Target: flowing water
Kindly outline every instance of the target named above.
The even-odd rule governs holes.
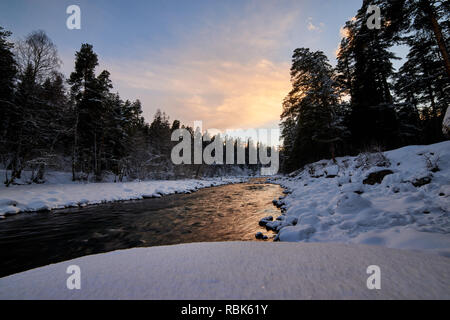
[[[258,225],[260,219],[268,215],[279,216],[279,210],[272,205],[272,200],[282,195],[282,189],[279,185],[251,182],[203,189],[191,194],[176,194],[153,199],[110,203],[82,208],[73,208],[48,212],[23,213],[0,220],[0,277],[38,267],[87,255],[121,249],[198,242],[229,241],[255,241],[255,233],[262,231],[270,237],[274,236]]]

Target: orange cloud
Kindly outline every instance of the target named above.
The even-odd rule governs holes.
[[[210,60],[204,61],[186,61],[170,68],[163,66],[151,66],[143,64],[113,66],[111,72],[121,88],[125,86],[145,92],[159,92],[164,97],[164,105],[159,106],[174,118],[180,119],[188,124],[192,124],[194,120],[203,120],[205,127],[221,129],[254,128],[277,122],[280,114],[282,101],[290,89],[289,63],[274,63],[266,59],[260,59],[244,63],[233,61]],[[144,105],[152,104],[152,96],[142,98]],[[141,72],[149,69],[153,71]]]
[[[165,49],[158,52],[151,51],[145,59],[137,61],[104,61],[112,75],[113,82],[118,85],[120,93],[129,96],[139,97],[144,104],[144,115],[149,122],[156,108],[161,108],[173,118],[191,126],[194,120],[203,120],[205,128],[230,129],[245,128],[255,128],[263,126],[274,126],[278,123],[283,99],[290,89],[289,61],[278,62],[271,57],[278,48],[288,42],[286,34],[295,24],[300,12],[300,7],[293,10],[278,8],[277,3],[257,1],[249,4],[248,11],[221,25],[208,22],[204,23],[212,28],[199,30],[197,34],[190,33],[176,48]]]

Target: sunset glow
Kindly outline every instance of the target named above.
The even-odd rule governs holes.
[[[122,97],[132,100],[138,98],[142,101],[145,119],[150,122],[157,108],[163,110],[171,117],[191,126],[195,120],[202,120],[206,128],[228,129],[273,128],[278,126],[283,100],[290,89],[290,62],[293,50],[298,46],[324,48],[334,64],[335,51],[343,34],[326,32],[329,28],[339,29],[348,17],[348,13],[359,6],[360,0],[348,1],[339,10],[328,1],[229,1],[221,3],[200,0],[183,3],[162,1],[136,2],[131,6],[105,1],[79,1],[83,14],[82,30],[72,31],[53,19],[34,20],[35,13],[41,9],[26,1],[21,1],[21,11],[8,9],[13,13],[5,18],[7,27],[13,23],[16,15],[29,18],[26,30],[17,30],[13,37],[23,38],[30,28],[44,29],[56,42],[63,62],[62,71],[67,77],[73,69],[73,55],[82,42],[91,42],[100,57],[98,72],[104,69],[110,70],[115,91],[120,91]],[[47,0],[46,11],[38,16],[50,16],[64,10],[69,2]],[[3,3],[0,7],[2,13],[8,11]],[[28,7],[29,11],[23,12],[23,7]]]

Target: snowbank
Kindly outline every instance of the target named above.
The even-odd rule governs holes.
[[[447,109],[446,113],[444,117],[442,130],[444,134],[445,135],[450,136],[450,108],[447,108]]]
[[[264,243],[248,242],[227,242],[223,243],[203,243],[131,249],[84,257],[27,271],[0,279],[0,299],[403,299],[450,299],[450,259],[439,256],[372,246],[333,244]],[[371,290],[367,289],[367,268],[371,265],[379,265],[381,273],[381,290]],[[78,265],[81,271],[81,290],[68,290],[66,284],[69,275],[66,271],[69,265]]]
[[[326,160],[320,161],[308,166],[286,178],[281,178],[275,181],[288,189],[289,194],[278,203],[285,213],[269,226],[279,231],[278,238],[282,241],[323,242],[339,242],[378,245],[395,248],[426,250],[450,257],[450,141],[440,143],[427,146],[410,146],[383,153],[364,154],[357,157],[346,157],[338,158],[336,163]]]
[[[33,211],[48,210],[69,207],[78,206],[123,200],[142,199],[148,197],[160,197],[164,195],[176,193],[189,193],[202,188],[222,185],[225,184],[242,182],[246,179],[238,178],[220,178],[216,179],[194,180],[169,180],[114,183],[58,184],[28,185],[13,185],[8,188],[0,187],[0,218],[6,214],[13,214],[25,211]]]

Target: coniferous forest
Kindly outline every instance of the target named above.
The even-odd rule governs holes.
[[[72,181],[103,181],[106,176],[122,182],[124,177],[128,179],[164,179],[256,173],[260,166],[256,164],[246,164],[205,166],[201,164],[188,164],[174,165],[171,160],[171,149],[177,142],[171,142],[171,134],[176,129],[185,128],[191,132],[192,141],[197,134],[204,140],[203,149],[208,145],[207,140],[215,141],[207,132],[198,133],[192,127],[181,125],[179,120],[169,121],[169,117],[158,109],[151,123],[147,123],[142,116],[142,106],[140,101],[123,100],[118,93],[114,93],[110,74],[106,69],[98,73],[99,58],[91,44],[83,44],[75,54],[74,69],[67,80],[59,70],[60,62],[56,46],[43,30],[32,32],[25,39],[16,44],[8,41],[12,33],[1,28],[0,33],[0,66],[1,72],[0,97],[1,141],[0,146],[1,166],[6,169],[2,180],[6,186],[16,183],[25,169],[32,172],[30,183],[43,183],[46,170],[72,171]],[[228,137],[237,149],[238,145],[244,149],[246,154],[259,145],[250,139],[245,141]]]
[[[305,313],[295,300],[450,300],[450,37],[450,0],[258,0],[216,1],[143,0],[123,1],[40,1],[16,0],[0,2],[0,298],[21,312],[10,300],[144,300],[156,303],[151,312],[160,311],[168,318],[287,318]],[[119,309],[100,307],[103,318],[105,310]]]
[[[302,48],[296,49],[292,57],[291,78],[292,88],[282,103],[281,126],[282,146],[280,151],[282,171],[291,172],[319,159],[356,154],[363,151],[386,150],[412,144],[431,144],[445,139],[441,129],[442,121],[450,100],[450,60],[449,56],[450,6],[448,2],[420,0],[409,1],[365,0],[353,19],[345,23],[342,40],[337,55],[337,62],[334,68],[323,52]],[[60,71],[60,61],[56,46],[43,30],[33,31],[23,40],[12,43],[9,39],[12,32],[0,28],[0,156],[1,165],[6,171],[2,180],[7,186],[18,180],[25,169],[32,172],[31,182],[43,182],[46,170],[72,171],[72,180],[102,181],[106,175],[119,181],[123,179],[170,178],[206,176],[258,171],[259,165],[220,165],[209,167],[198,165],[174,165],[170,160],[170,152],[175,143],[170,138],[173,131],[184,126],[177,120],[171,122],[165,113],[158,110],[150,124],[143,119],[141,102],[122,99],[112,86],[111,75],[107,70],[98,70],[99,59],[92,44],[83,44],[75,56],[73,71],[67,79]],[[369,4],[380,6],[382,14],[381,28],[369,29],[367,25]],[[394,54],[393,46],[408,46],[409,51],[400,68],[395,70],[392,62],[399,58]],[[254,142],[236,140],[232,143],[245,145],[247,155]],[[193,133],[193,128],[187,127]]]
[[[291,75],[292,89],[283,102],[283,112],[281,116],[281,125],[283,141],[282,166],[286,172],[298,169],[304,165],[324,158],[332,159],[336,156],[355,154],[366,151],[382,151],[412,144],[432,144],[445,139],[442,132],[442,121],[450,101],[450,60],[449,56],[450,40],[450,5],[448,1],[415,0],[411,1],[365,0],[354,18],[346,22],[342,31],[344,35],[337,53],[337,63],[334,69],[322,51],[314,52],[307,48],[295,49],[292,59]],[[366,22],[370,18],[369,5],[377,5],[382,13],[381,28],[369,29]],[[399,70],[394,70],[393,63],[397,58],[393,51],[393,46],[408,46],[409,51]]]

